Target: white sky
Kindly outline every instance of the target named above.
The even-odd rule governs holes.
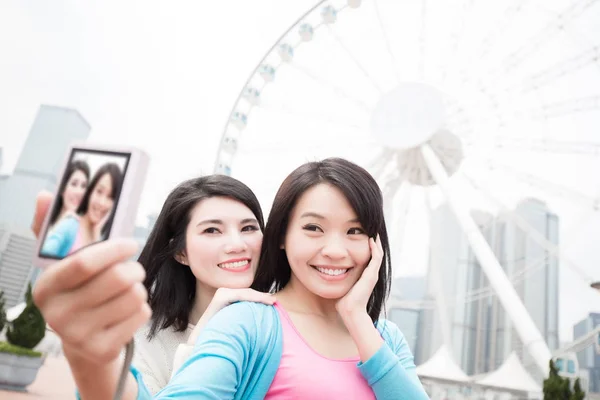
[[[194,1],[129,1],[81,2],[73,0],[5,0],[0,3],[0,145],[3,149],[3,173],[11,173],[40,103],[76,108],[92,126],[90,141],[139,146],[151,154],[151,165],[138,217],[138,224],[145,224],[145,216],[159,209],[168,192],[183,179],[212,172],[221,133],[233,103],[248,75],[273,43],[300,15],[314,4],[314,0]],[[327,140],[319,135],[318,120],[325,114],[358,126],[367,121],[346,103],[319,113],[332,102],[325,89],[315,87],[314,97],[291,94],[301,85],[310,85],[310,79],[296,80],[301,75],[290,70],[277,71],[277,82],[263,96],[264,107],[253,112],[246,137],[239,147],[245,152],[236,161],[234,173],[256,191],[266,210],[282,177],[303,160],[320,155],[323,151],[288,151],[311,141]],[[600,217],[585,208],[565,207],[558,203],[550,205],[561,214],[570,234],[560,233],[569,258],[599,279],[600,256],[594,238],[600,237]],[[348,86],[349,74],[358,74],[349,91],[371,106],[377,98],[338,46],[336,53],[326,53],[335,39],[328,37],[296,52],[299,59],[324,67],[320,70],[331,83]],[[586,289],[578,277],[563,268],[561,279],[561,340],[571,337],[572,325],[592,310],[600,311],[600,296]],[[402,256],[401,263],[410,266],[402,275],[424,274],[425,231],[417,229],[424,211],[416,209],[409,215],[409,248],[419,250]],[[345,19],[347,40],[363,58],[367,70],[372,71],[387,55],[382,40],[372,47],[370,38],[355,32],[352,24],[361,14],[354,13]],[[600,189],[598,177],[583,164],[573,165],[546,162],[538,164],[551,173],[549,180],[573,182],[579,187]],[[528,2],[538,7],[528,26],[534,33],[569,2],[565,0],[547,2]],[[384,13],[395,36],[408,42],[410,31],[418,28],[421,20],[404,15],[404,20],[396,23],[397,13]],[[452,68],[450,60],[467,55],[451,52],[445,41],[437,48],[428,48],[434,55],[430,68]],[[579,28],[568,32],[579,46],[571,46],[574,55],[593,42],[589,33],[599,25],[584,21]],[[445,12],[430,11],[429,39],[443,35],[435,29],[446,20],[456,23],[461,17],[460,1],[451,8],[457,13],[453,19]],[[405,57],[398,61],[399,74],[412,75],[417,69],[418,48],[409,46]],[[502,105],[516,108],[531,106],[533,100],[526,97],[507,101]],[[535,163],[527,154],[508,158],[508,164],[523,165]],[[393,80],[394,71],[389,69],[377,76],[377,83],[384,86]],[[330,136],[324,151],[336,152],[341,147],[331,143],[349,138]],[[304,102],[314,107],[300,110],[291,124],[287,108],[301,107]],[[567,121],[547,129],[562,132],[575,125]],[[560,88],[540,92],[550,101]],[[507,191],[521,194],[522,187],[502,186]],[[360,11],[374,20],[373,8]],[[590,94],[599,94],[598,86],[590,85]],[[502,10],[490,10],[486,13],[500,16]],[[293,145],[283,146],[283,139],[291,139]],[[537,62],[547,62],[542,51]],[[512,39],[515,47],[521,42],[518,36]],[[380,34],[375,23],[371,34]],[[465,65],[478,61],[464,58]],[[585,140],[598,138],[596,131]],[[335,68],[331,62],[340,62],[341,68]],[[530,65],[532,71],[539,69],[540,65]],[[380,59],[369,56],[377,51]]]

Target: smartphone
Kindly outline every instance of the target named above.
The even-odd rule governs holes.
[[[139,148],[98,145],[87,143],[74,143],[69,148],[59,177],[57,190],[40,232],[33,262],[35,266],[43,268],[86,247],[111,238],[132,236],[135,228],[135,218],[149,163],[149,156]]]

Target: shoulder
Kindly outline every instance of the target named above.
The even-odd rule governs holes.
[[[259,303],[242,301],[231,304],[225,307],[218,312],[210,319],[200,335],[206,337],[212,333],[221,334],[226,334],[231,337],[235,337],[244,342],[251,343],[261,342],[266,340],[268,341],[270,336],[277,334],[278,315],[275,307]]]
[[[58,223],[55,229],[58,231],[68,232],[77,231],[79,227],[80,222],[79,217],[78,217],[74,215],[70,215],[65,217],[60,221]]]
[[[192,327],[183,332],[176,332],[172,327],[165,329],[158,330],[154,336],[150,339],[148,337],[151,327],[152,321],[149,321],[139,329],[134,335],[137,348],[143,349],[147,353],[152,353],[165,354],[168,358],[172,357],[176,350],[178,345],[186,342],[192,330]]]
[[[259,327],[266,323],[267,324],[274,323],[277,316],[277,312],[273,306],[260,303],[245,301],[241,301],[228,305],[221,310],[208,322],[217,321],[220,323],[226,323],[249,327]]]

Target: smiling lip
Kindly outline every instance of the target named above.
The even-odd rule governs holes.
[[[243,272],[247,271],[250,267],[251,263],[249,258],[239,258],[237,259],[232,259],[218,264],[218,267],[223,270],[230,272]]]
[[[315,266],[311,265],[311,267],[315,269],[318,273],[321,278],[327,281],[339,281],[344,280],[348,276],[350,271],[354,267],[346,267],[324,266]],[[343,270],[345,272],[338,273]],[[331,274],[332,271],[335,274]]]

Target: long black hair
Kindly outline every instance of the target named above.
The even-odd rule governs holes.
[[[54,224],[59,216],[64,204],[63,196],[66,186],[68,182],[72,176],[76,171],[81,171],[85,176],[88,181],[90,177],[90,169],[88,164],[84,161],[80,160],[76,160],[69,163],[63,176],[58,190],[58,194],[55,205],[50,217],[50,225]]]
[[[123,176],[120,167],[115,163],[107,163],[102,165],[95,174],[87,188],[80,204],[77,210],[77,214],[81,216],[85,215],[87,213],[89,206],[90,198],[98,182],[105,174],[109,174],[111,178],[112,188],[111,193],[109,197],[116,202],[119,198],[122,185]],[[101,231],[101,235],[105,236],[110,230],[116,209],[116,203],[110,212],[111,214]]]
[[[210,175],[185,181],[179,185],[169,194],[141,253],[138,260],[146,270],[145,286],[149,294],[148,302],[152,310],[152,322],[148,338],[151,339],[157,331],[173,326],[177,332],[186,331],[196,294],[196,279],[189,267],[178,262],[175,257],[186,249],[186,229],[191,219],[191,212],[200,201],[213,197],[224,197],[239,201],[252,211],[258,222],[260,229],[264,231],[264,219],[259,202],[252,190],[240,181],[225,175]]]
[[[379,271],[379,278],[367,304],[367,312],[374,322],[378,319],[390,290],[392,272],[388,237],[384,219],[382,193],[374,178],[363,168],[349,161],[338,158],[330,158],[317,162],[309,162],[294,170],[284,181],[276,194],[264,233],[260,258],[252,288],[261,292],[279,291],[290,281],[291,269],[285,250],[281,248],[287,229],[290,216],[299,198],[309,189],[318,184],[327,183],[341,190],[355,211],[362,226],[369,237],[375,238],[379,234],[384,253],[381,267]]]

